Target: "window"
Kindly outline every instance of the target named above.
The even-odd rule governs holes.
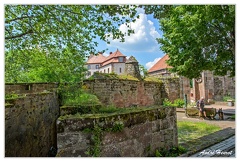
[[[108,69],[108,74],[109,72],[109,67]]]
[[[99,69],[99,65],[96,65],[96,69]]]
[[[106,73],[105,70],[104,68],[104,73]]]
[[[88,69],[91,69],[91,65],[88,65]]]
[[[123,72],[122,71],[121,67],[120,69],[119,67],[119,73]]]
[[[123,62],[124,57],[123,59],[123,57],[120,57],[118,58],[119,62]]]

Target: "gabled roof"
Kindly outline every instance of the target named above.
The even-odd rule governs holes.
[[[103,56],[100,52],[99,54],[95,56],[95,55],[90,57],[87,62],[87,64],[100,64],[107,59],[105,58],[107,57]]]
[[[167,65],[166,61],[170,58],[169,57],[167,54],[165,55],[154,65],[148,70],[149,74],[151,72],[157,71],[163,69],[172,68],[172,66]]]
[[[118,50],[113,53],[110,53],[110,55],[106,57],[102,55],[104,54],[100,53],[97,55],[90,55],[89,60],[88,58],[87,64],[102,64],[102,66],[104,66],[111,63],[115,63],[119,62],[118,57],[122,57],[126,58],[126,56],[124,55],[117,49]],[[124,59],[124,63],[125,61],[127,59]]]
[[[106,61],[110,59],[116,57],[127,57],[124,55],[117,49],[118,50],[108,56],[105,61]]]
[[[113,53],[112,53],[103,61],[102,66],[104,66],[108,64],[113,63],[119,62],[118,57],[127,57],[124,55],[117,49],[117,51],[116,51]]]

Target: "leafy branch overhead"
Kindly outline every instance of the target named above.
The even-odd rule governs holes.
[[[226,75],[229,71],[231,76],[235,76],[235,5],[164,5],[160,6],[144,6],[146,14],[154,14],[154,17],[158,19],[163,33],[163,38],[158,39],[161,49],[170,56],[168,64],[173,67],[172,71],[189,78],[197,78],[203,70],[208,70],[213,71],[217,75]]]
[[[235,5],[146,5],[142,6],[132,5],[5,5],[5,82],[12,82],[35,81],[42,81],[46,82],[51,81],[78,81],[84,77],[85,67],[85,57],[91,53],[96,53],[97,41],[98,37],[110,44],[110,39],[119,39],[124,43],[124,36],[134,33],[130,26],[130,22],[134,22],[138,18],[137,13],[137,7],[142,7],[146,14],[153,14],[155,18],[159,20],[160,28],[163,32],[163,36],[157,40],[160,45],[160,49],[169,55],[168,64],[173,67],[172,71],[189,78],[198,78],[202,71],[207,70],[213,71],[217,75],[225,75],[229,73],[231,76],[235,76]],[[127,33],[122,33],[118,27],[124,23],[128,28]]]
[[[29,48],[36,46],[40,46],[40,47],[48,50],[66,47],[74,48],[83,54],[89,54],[90,51],[95,52],[95,48],[98,43],[94,40],[97,36],[101,39],[107,41],[110,35],[114,39],[122,39],[124,42],[124,35],[129,33],[122,33],[118,28],[121,24],[133,21],[136,17],[136,6],[128,5],[55,5],[5,5],[5,38],[6,42],[5,47],[7,49],[15,49],[19,50]],[[129,27],[129,32],[133,34],[133,32]]]
[[[5,5],[5,82],[78,82],[84,78],[84,72],[87,70],[84,68],[86,56],[92,53],[97,53],[96,48],[98,44],[96,40],[99,38],[109,43],[109,38],[114,39],[120,39],[124,42],[124,36],[133,33],[133,32],[128,23],[135,20],[136,16],[136,6],[128,5]],[[128,33],[123,33],[119,30],[119,26],[125,22],[129,28]]]

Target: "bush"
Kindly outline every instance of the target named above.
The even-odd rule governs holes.
[[[229,96],[224,96],[223,99],[224,102],[227,102],[229,100],[235,101],[235,99],[228,95]]]
[[[72,96],[68,96],[68,97],[64,99],[64,105],[72,106],[75,105],[94,105],[98,104],[97,105],[101,104],[99,100],[95,95],[86,93],[83,93],[75,96],[74,95]]]
[[[125,125],[121,122],[115,122],[111,130],[113,131],[111,132],[121,132],[123,130],[124,126]]]
[[[103,107],[99,109],[99,113],[113,113],[119,110],[118,108],[113,105],[110,105]]]
[[[165,98],[163,102],[163,106],[173,106],[172,102],[170,101],[166,98]]]
[[[174,100],[174,106],[179,107],[183,107],[184,105],[184,100],[182,99],[178,99]]]
[[[58,89],[60,97],[61,103],[61,105],[70,106],[78,106],[76,105],[88,106],[101,105],[101,103],[97,97],[98,96],[88,93],[87,93],[85,89],[82,89],[82,86],[75,84],[76,85],[72,84],[74,85],[63,85]]]
[[[168,150],[164,148],[160,149],[161,150],[156,150],[155,155],[157,157],[176,157],[181,155],[182,154],[187,152],[187,149],[183,148],[185,147],[179,146],[177,147],[170,148],[169,150]]]
[[[163,106],[168,106],[179,107],[183,107],[184,105],[184,100],[182,99],[178,99],[174,100],[174,102],[173,103],[167,99],[165,98],[163,102]]]

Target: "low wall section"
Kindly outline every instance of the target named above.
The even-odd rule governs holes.
[[[154,156],[156,149],[164,148],[168,149],[178,145],[176,119],[176,112],[175,108],[157,108],[146,110],[123,114],[119,114],[107,116],[78,118],[78,117],[73,118],[59,119],[57,122],[58,135],[57,133],[58,145],[58,156],[63,157],[80,157],[90,156],[113,157],[139,157]],[[119,132],[112,131],[112,128],[116,127],[116,123],[121,123],[123,127]],[[98,133],[100,139],[96,138],[96,133]],[[94,131],[94,127],[96,128],[97,125],[98,129]],[[93,131],[89,131],[89,129],[93,129]]]

